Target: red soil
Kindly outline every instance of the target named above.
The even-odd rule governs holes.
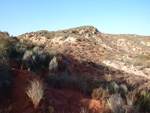
[[[27,95],[25,91],[25,89],[29,82],[31,80],[34,78],[41,80],[41,78],[33,72],[25,71],[26,70],[21,70],[15,69],[17,70],[12,70],[12,75],[14,79],[14,85],[10,93],[10,97],[8,99],[11,106],[11,110],[10,113],[44,113],[44,109],[48,108],[49,106],[53,106],[55,112],[58,113],[79,113],[82,106],[83,107],[88,109],[93,113],[97,113],[103,110],[103,108],[98,101],[94,100],[91,99],[91,97],[79,91],[68,89],[59,89],[53,88],[47,84],[45,83],[46,88],[45,90],[45,94],[44,98],[40,103],[37,109],[35,110],[32,103],[30,99]],[[6,105],[4,105],[4,103],[0,102],[0,107],[4,106],[8,106]],[[52,101],[52,103],[49,102]]]

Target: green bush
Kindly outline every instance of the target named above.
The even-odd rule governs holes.
[[[39,52],[43,51],[43,49],[37,46],[33,48],[33,52],[37,54]]]
[[[34,42],[28,41],[24,44],[27,46],[27,49],[31,49],[35,47],[35,44],[32,43]]]
[[[41,64],[45,63],[46,59],[46,55],[42,52],[44,51],[40,51],[35,55],[37,56],[36,63]]]
[[[93,77],[91,82],[91,86],[94,88],[98,88],[99,86],[103,84],[103,80],[102,79],[97,77]]]
[[[48,56],[47,56],[46,52],[41,48],[37,46],[33,48],[33,52],[36,57],[35,62],[31,69],[33,71],[37,74],[40,75],[42,75],[44,68],[48,66],[47,65],[46,62],[50,61],[45,57],[50,57]]]
[[[119,88],[119,93],[123,94],[124,96],[128,91],[128,89],[126,85],[121,84]]]
[[[132,104],[133,102],[134,106],[140,107],[139,108],[142,113],[146,113],[150,112],[150,94],[148,90],[146,89],[143,89],[139,90],[134,90],[126,95],[127,103]]]
[[[82,81],[75,77],[67,76],[63,76],[49,75],[48,77],[47,75],[46,81],[47,83],[56,88],[74,88],[79,89],[83,91],[84,89],[84,83],[83,85]]]
[[[119,88],[118,84],[115,82],[111,82],[109,85],[110,91],[112,94],[117,93]]]
[[[2,59],[0,59],[0,100],[5,100],[5,99],[8,95],[10,88],[12,87],[13,81],[12,77],[11,77],[9,72],[8,69],[8,68],[5,61],[2,61]]]
[[[14,47],[14,50],[19,53],[24,53],[27,49],[25,45],[17,43]]]
[[[33,51],[28,51],[30,50],[26,51],[25,52],[22,58],[23,65],[27,68],[29,69],[27,70],[30,70],[41,76],[45,67],[47,66],[46,62],[49,61],[46,57],[47,57],[47,53],[46,55],[45,53],[42,48],[41,48],[37,46],[33,48]]]
[[[139,102],[137,102],[140,107],[142,111],[146,112],[150,112],[150,94],[148,90],[143,90],[139,92],[138,96],[138,100],[137,101]]]
[[[3,58],[8,58],[11,52],[13,44],[12,46],[12,43],[9,38],[0,37],[0,56],[1,60]]]
[[[32,66],[33,66],[36,61],[36,57],[32,51],[26,51],[22,59],[23,60],[23,64],[28,67],[29,70]]]
[[[150,60],[150,56],[149,55],[145,55],[139,54],[140,55],[136,55],[135,58],[147,60]]]
[[[91,95],[93,91],[93,89],[99,88],[100,85],[101,87],[104,83],[102,79],[94,76],[82,76],[81,79],[84,84],[85,88],[87,94]]]
[[[27,49],[25,45],[17,43],[18,44],[14,44],[11,54],[11,59],[12,59],[18,63],[21,64],[22,62],[22,58],[24,54]]]
[[[1,33],[3,34],[0,33],[0,100],[5,100],[5,99],[8,95],[10,89],[13,83],[12,77],[11,77],[9,72],[8,70],[8,66],[7,61],[10,55],[12,48],[12,44],[9,38],[9,35],[7,35],[4,33],[5,34]]]
[[[44,54],[42,56],[44,55],[45,58],[44,59],[42,58],[43,60],[41,61],[45,60],[43,64],[45,66],[43,67],[49,68],[49,64],[52,58],[53,58],[53,54],[52,56],[49,52],[50,51],[44,50],[42,54]]]

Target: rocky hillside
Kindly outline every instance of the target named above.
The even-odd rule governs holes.
[[[150,104],[150,79],[149,75],[150,71],[150,58],[149,54],[150,36],[128,35],[124,34],[120,35],[115,35],[102,33],[92,26],[83,26],[81,27],[58,31],[45,31],[45,30],[23,34],[17,37],[9,37],[8,33],[0,32],[0,113],[21,113],[25,112],[30,113],[64,113],[99,113],[103,112],[108,113],[131,113],[150,112],[149,106]]]
[[[124,34],[120,35],[116,35],[106,34],[100,32],[95,28],[91,26],[82,26],[84,27],[79,27],[55,32],[43,31],[33,32],[24,34],[17,37],[21,42],[26,42],[30,43],[31,42],[35,44],[41,46],[46,48],[44,49],[56,49],[59,51],[66,53],[66,52],[76,57],[85,61],[93,62],[97,64],[101,64],[102,63],[110,67],[111,67],[133,74],[148,77],[150,72],[150,56],[149,58],[150,50],[150,36],[130,35]]]
[[[51,31],[40,31],[28,33],[18,36],[18,40],[19,39],[22,41],[29,40],[38,45],[47,45],[52,43],[57,44],[62,44],[66,42],[71,43],[76,41],[80,41],[89,42],[101,45],[102,47],[106,47],[108,49],[122,50],[122,51],[141,54],[145,54],[149,53],[150,40],[150,36],[131,35],[125,34],[118,35],[106,34],[100,32],[95,28],[91,26],[82,26],[84,27],[79,27],[66,30],[56,31],[57,32]]]

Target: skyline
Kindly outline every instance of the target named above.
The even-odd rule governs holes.
[[[141,35],[150,36],[150,9],[149,4],[150,6],[150,1],[148,0],[92,0],[94,1],[88,0],[73,0],[75,1],[65,0],[60,1],[58,0],[45,0],[44,2],[39,0],[29,0],[31,1],[23,0],[1,0],[0,7],[1,18],[0,19],[0,31],[7,31],[10,35],[17,36],[26,33],[41,30],[55,31],[60,30],[72,28],[82,26],[87,26],[87,25],[96,27],[99,31],[103,33],[116,34],[134,34]]]

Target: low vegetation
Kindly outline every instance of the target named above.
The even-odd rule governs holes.
[[[58,72],[58,63],[56,57],[54,56],[52,60],[51,60],[49,64],[49,68],[50,72],[54,73],[57,72]]]
[[[11,88],[13,84],[13,80],[11,76],[9,71],[8,64],[7,62],[10,56],[12,45],[10,40],[7,36],[3,37],[5,36],[1,37],[0,38],[0,99],[1,101],[6,99],[6,98],[8,95]]]
[[[80,113],[88,113],[90,112],[86,109],[88,108],[82,107],[81,107],[81,109]]]
[[[103,105],[106,104],[106,100],[110,95],[108,88],[104,89],[103,87],[99,87],[99,88],[93,90],[92,94],[92,98],[100,101]]]
[[[102,64],[102,60],[108,59],[111,64],[114,59],[114,67],[125,66],[122,68],[132,68],[135,70],[137,69],[148,74],[149,72],[150,65],[149,61],[150,59],[149,55],[147,51],[140,51],[144,49],[134,47],[136,45],[141,43],[139,41],[134,45],[132,42],[135,39],[131,38],[132,41],[128,41],[132,36],[120,35],[120,37],[117,35],[102,34],[92,27],[83,26],[85,27],[54,32],[44,31],[33,32],[25,35],[28,37],[29,38],[35,37],[39,41],[41,36],[45,38],[46,42],[38,44],[34,43],[30,40],[26,39],[23,39],[24,35],[20,36],[18,40],[14,37],[10,38],[8,33],[0,33],[0,102],[3,102],[7,100],[12,87],[13,87],[13,79],[11,75],[15,68],[12,69],[11,64],[17,65],[17,69],[23,69],[20,71],[28,70],[36,73],[39,77],[45,81],[41,81],[33,78],[29,83],[25,89],[25,92],[32,102],[35,110],[40,109],[45,113],[50,113],[54,112],[54,107],[44,99],[43,100],[46,91],[45,88],[44,83],[60,90],[61,89],[69,89],[76,90],[85,94],[100,102],[103,107],[109,111],[113,113],[129,113],[150,112],[150,94],[149,90],[144,88],[141,91],[137,88],[144,83],[149,83],[149,80],[141,77],[130,74],[118,68],[112,68],[104,64]],[[56,37],[61,37],[61,41],[65,41],[68,37],[72,37],[76,40],[72,43],[68,42],[61,44],[51,41]],[[89,113],[88,109],[83,106],[80,110],[80,113]],[[4,112],[8,110],[2,109],[0,112]],[[136,49],[138,49],[138,53],[136,53]],[[137,35],[138,39],[141,38]],[[121,65],[122,62],[125,65]],[[128,48],[129,45],[131,48]]]
[[[5,64],[2,64],[5,62],[0,60],[0,100],[5,100],[8,95],[11,88],[13,84],[13,80],[7,67]]]
[[[150,60],[150,56],[149,55],[145,55],[139,54],[140,55],[137,55],[134,57],[140,59],[145,60]]]
[[[85,89],[84,83],[79,79],[76,77],[70,76],[66,75],[68,76],[64,75],[60,76],[54,75],[49,75],[48,77],[47,75],[46,81],[47,83],[56,88],[73,88],[78,89],[82,91],[86,90]]]
[[[124,102],[120,96],[121,95],[116,94],[111,96],[110,97],[107,101],[107,104],[110,109],[113,113],[125,113]]]
[[[26,91],[26,92],[28,96],[31,100],[33,104],[35,109],[37,108],[40,102],[44,95],[44,86],[42,82],[38,80],[34,79],[33,80],[29,82],[31,83],[27,86]]]

